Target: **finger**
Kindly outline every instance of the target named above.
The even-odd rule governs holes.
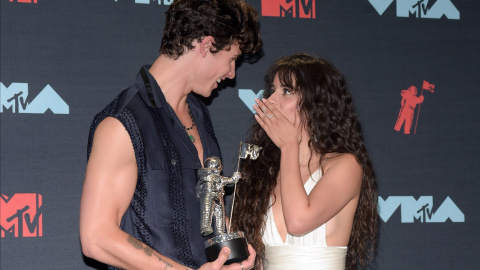
[[[242,261],[241,264],[243,267],[243,269],[253,269],[255,262],[256,257],[256,253],[253,247],[249,244],[248,243],[249,258],[248,256],[247,260]],[[234,268],[237,269],[239,268]]]
[[[268,99],[263,98],[261,101],[266,107],[270,109],[271,104],[272,105],[268,100]]]
[[[254,267],[254,265],[256,257],[256,253],[254,248],[249,244],[248,246],[249,254],[250,254],[247,260],[243,262],[242,262],[244,267],[247,269],[250,269]]]
[[[266,99],[264,97],[261,102],[265,106],[264,113],[271,115],[273,115],[277,110],[275,106]]]
[[[223,247],[217,259],[213,262],[211,263],[213,264],[217,267],[219,267],[216,269],[220,269],[220,268],[228,259],[230,253],[230,249],[227,247]]]
[[[267,108],[263,101],[257,98],[255,100],[256,104],[262,111],[263,113]]]
[[[262,99],[263,103],[267,109],[266,110],[268,114],[269,115],[270,115],[269,119],[272,119],[274,117],[280,117],[278,116],[283,115],[276,107],[276,106],[271,103],[266,99]]]
[[[268,127],[267,125],[261,117],[257,114],[254,115],[254,116],[257,122],[262,128],[264,131],[265,129],[265,133],[266,131],[268,136],[268,130],[267,132]]]
[[[264,114],[262,109],[261,109],[259,105],[255,104],[254,103],[253,108],[256,112],[258,115],[263,114]]]
[[[267,100],[265,99],[259,100],[261,99],[256,99],[256,102],[264,114],[268,115],[266,116],[271,115],[272,110],[271,112],[270,107],[272,106],[268,106],[272,104],[268,103],[267,105]]]
[[[262,119],[262,120],[266,121],[266,119],[271,120],[275,116],[272,110],[270,108],[272,107],[267,107],[267,104],[265,103],[266,99],[263,99],[263,101],[258,99],[254,100],[258,103],[253,105],[256,106],[261,110],[259,111],[257,111],[260,116]],[[261,113],[259,112],[261,111]],[[268,125],[268,122],[267,123]]]
[[[256,252],[252,245],[250,244],[248,244],[248,247],[249,253],[253,258],[254,259],[255,259],[256,253]]]
[[[258,114],[262,117],[267,114],[267,109],[268,109],[264,103],[259,99],[257,99],[259,98],[255,99],[256,104],[254,104],[254,107],[257,106],[261,112],[257,111]]]
[[[258,105],[254,104],[253,107],[256,112],[255,116],[257,120],[258,123],[259,119],[261,121],[265,124],[269,118],[268,117],[262,110]],[[259,123],[261,124],[260,121]]]

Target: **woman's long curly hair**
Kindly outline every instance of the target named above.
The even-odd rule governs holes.
[[[378,229],[377,198],[375,174],[362,137],[361,126],[357,115],[354,110],[353,102],[344,77],[329,61],[302,53],[282,58],[272,65],[265,76],[266,90],[271,88],[274,79],[277,74],[280,82],[294,91],[300,96],[299,108],[304,127],[311,133],[308,144],[313,153],[320,156],[320,165],[325,159],[327,153],[349,153],[355,156],[363,171],[363,177],[358,205],[354,217],[353,226],[349,242],[346,263],[346,269],[356,269],[359,265],[362,269],[373,258]],[[243,177],[238,183],[232,220],[232,228],[244,232],[249,243],[253,246],[257,253],[255,269],[260,269],[261,263],[264,259],[265,247],[262,241],[262,233],[265,227],[266,214],[269,207],[269,198],[277,184],[277,178],[280,167],[280,151],[269,138],[259,124],[255,122],[250,132],[248,143],[259,145],[263,148],[257,160],[242,160],[241,172]],[[267,90],[263,93],[265,98],[269,97],[271,93]]]

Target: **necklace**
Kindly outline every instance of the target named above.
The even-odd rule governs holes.
[[[183,122],[182,125],[186,131],[189,137],[193,144],[194,142],[195,144],[195,137],[188,131],[191,130],[196,126],[194,125],[196,125],[190,109],[189,105],[187,104],[190,117],[192,121],[192,123],[191,127],[188,127],[188,128],[183,125]]]

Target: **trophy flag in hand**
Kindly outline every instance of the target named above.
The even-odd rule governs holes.
[[[247,159],[248,156],[250,156],[250,159],[255,160],[258,158],[259,154],[262,149],[262,147],[252,144],[251,144],[240,142],[239,159]],[[237,170],[238,172],[238,167]]]
[[[250,159],[255,160],[259,157],[260,151],[263,149],[260,146],[252,144],[240,142],[239,152],[239,156],[237,166],[237,172],[239,172],[239,169],[240,159],[246,159],[250,156]],[[235,183],[232,204],[230,215],[230,221],[229,226],[227,231],[230,232],[230,226],[232,218],[235,199],[236,189],[236,181]]]
[[[252,144],[240,142],[239,153],[238,161],[237,166],[237,173],[239,170],[240,159],[246,159],[249,157],[251,158],[249,159],[255,160],[258,158],[259,154],[262,149],[260,146]]]

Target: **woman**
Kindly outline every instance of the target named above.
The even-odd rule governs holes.
[[[377,199],[375,175],[362,138],[360,122],[354,110],[352,98],[348,91],[344,76],[329,62],[306,54],[297,54],[282,58],[272,65],[265,76],[266,89],[263,100],[257,99],[254,106],[256,122],[248,142],[263,147],[260,157],[254,161],[244,160],[242,164],[243,179],[238,183],[232,227],[245,232],[247,239],[257,251],[256,269],[292,269],[355,269],[359,266],[364,267],[372,257],[377,235]]]

